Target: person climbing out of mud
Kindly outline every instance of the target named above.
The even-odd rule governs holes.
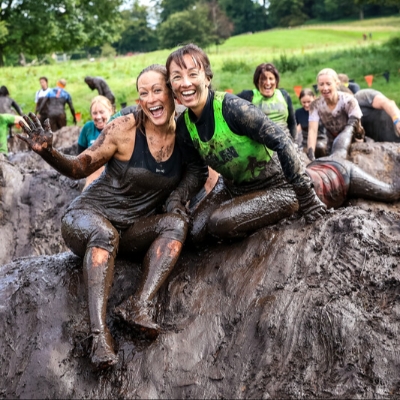
[[[90,113],[92,120],[85,123],[85,124],[81,130],[78,139],[78,154],[80,154],[94,143],[106,125],[113,113],[113,106],[109,100],[109,99],[103,96],[96,96],[91,100]],[[87,176],[83,190],[93,181],[98,178],[104,169],[104,165],[96,171],[88,177]]]
[[[322,202],[329,208],[337,208],[343,205],[348,198],[360,198],[385,202],[393,202],[400,199],[400,188],[399,181],[392,185],[381,181],[368,174],[355,164],[347,159],[348,154],[353,138],[353,133],[349,130],[345,130],[333,143],[331,156],[318,158],[307,165],[306,172],[310,177],[313,183],[315,191]]]
[[[187,154],[194,158],[201,156],[202,161],[221,174],[218,183],[207,197],[196,209],[193,215],[192,241],[197,242],[203,239],[207,232],[222,238],[243,236],[249,232],[274,223],[300,210],[309,223],[325,215],[326,208],[316,195],[309,178],[305,173],[291,138],[265,115],[261,109],[245,100],[231,94],[211,90],[210,86],[213,75],[208,57],[197,45],[190,44],[180,48],[169,55],[166,63],[169,81],[176,97],[187,109],[177,120],[177,139]],[[175,203],[182,205],[185,199],[175,190],[171,195],[170,200],[175,199]]]
[[[107,83],[102,77],[98,77],[86,76],[84,80],[85,82],[92,91],[96,89],[98,91],[98,95],[104,96],[104,97],[108,98],[111,103],[113,107],[114,110],[115,106],[115,97],[113,93]]]
[[[355,94],[355,97],[360,107],[363,114],[361,121],[362,125],[365,130],[365,136],[379,142],[400,142],[400,110],[394,101],[388,98],[382,93],[369,87],[368,89],[362,89]]]
[[[280,77],[278,69],[271,63],[262,63],[256,67],[253,77],[253,82],[256,89],[250,90],[244,90],[236,95],[247,100],[258,106],[269,118],[283,129],[295,142],[297,136],[296,123],[292,100],[289,94],[286,90],[279,88]]]
[[[330,155],[333,141],[342,133],[348,130],[353,132],[355,140],[364,140],[364,131],[361,125],[361,121],[362,113],[357,101],[352,94],[339,91],[340,81],[336,72],[330,68],[325,68],[318,73],[317,78],[318,89],[320,93],[319,97],[311,103],[309,114],[309,126],[307,146],[307,154],[311,161],[315,158],[315,151],[318,132],[318,127],[320,120],[326,129],[327,143],[326,154]]]
[[[171,90],[168,86],[165,65],[150,65],[139,74],[136,83],[140,98],[139,106],[135,113],[115,119],[105,127],[94,144],[77,156],[65,156],[52,146],[52,134],[48,119],[43,128],[35,115],[23,116],[26,124],[23,128],[26,136],[19,135],[30,147],[59,172],[71,178],[80,179],[88,176],[106,163],[105,172],[71,203],[62,219],[62,235],[66,244],[74,253],[83,258],[83,267],[88,296],[88,304],[92,341],[91,362],[98,368],[106,368],[118,362],[110,332],[106,324],[106,307],[113,279],[114,262],[117,252],[131,256],[147,250],[143,263],[143,274],[136,292],[115,309],[115,314],[132,328],[152,340],[159,334],[160,328],[153,318],[154,305],[153,300],[158,290],[166,279],[177,261],[187,234],[188,224],[184,208],[167,206],[166,213],[158,212],[172,191],[179,186],[180,194],[189,198],[203,186],[207,176],[207,167],[194,165],[188,160],[183,174],[184,156],[179,147],[175,145],[174,99]]]

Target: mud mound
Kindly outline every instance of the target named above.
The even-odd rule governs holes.
[[[400,283],[399,258],[400,228],[398,214],[382,212],[368,212],[358,208],[346,208],[332,213],[317,227],[304,224],[303,220],[287,221],[256,233],[243,241],[227,244],[211,245],[199,252],[187,248],[158,299],[158,320],[165,330],[154,343],[140,341],[114,321],[113,307],[133,292],[140,272],[139,265],[117,259],[115,280],[109,304],[108,321],[117,344],[120,361],[114,369],[101,373],[93,371],[88,360],[90,342],[81,261],[69,253],[53,256],[21,259],[3,267],[0,277],[0,302],[1,306],[0,344],[1,354],[0,381],[4,397],[33,398],[280,398],[394,398],[400,396],[400,382],[398,372],[398,343],[400,312]]]
[[[154,343],[142,341],[114,319],[113,308],[134,292],[140,275],[140,264],[134,260],[117,259],[108,313],[108,324],[116,341],[120,361],[111,371],[94,372],[89,361],[90,338],[81,260],[65,250],[60,234],[60,218],[66,207],[80,192],[82,184],[60,176],[33,153],[27,152],[0,159],[0,283],[0,394],[6,398],[348,398],[399,398],[400,382],[398,371],[398,337],[400,330],[400,218],[397,212],[399,203],[387,204],[351,199],[352,206],[331,212],[318,224],[306,225],[302,219],[291,219],[257,232],[244,240],[227,243],[209,243],[196,250],[186,246],[175,269],[158,295],[157,319],[164,331]],[[353,145],[351,156],[355,162],[374,176],[399,184],[399,165],[400,144],[365,144]],[[72,143],[65,143],[65,147],[73,151]]]

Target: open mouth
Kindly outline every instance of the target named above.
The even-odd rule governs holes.
[[[188,91],[184,91],[183,90],[182,95],[185,99],[185,97],[189,97],[195,94],[197,92],[194,90],[190,90]]]
[[[161,106],[157,106],[149,108],[150,113],[155,117],[160,117],[163,113],[164,108]]]

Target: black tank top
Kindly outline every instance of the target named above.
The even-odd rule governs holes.
[[[78,209],[93,210],[107,218],[117,229],[125,229],[134,223],[136,219],[154,214],[162,206],[169,195],[176,187],[181,179],[182,169],[182,155],[176,143],[171,158],[158,164],[150,152],[145,135],[137,129],[134,151],[129,161],[122,161],[112,158],[107,164],[105,170],[98,179],[88,186],[84,192],[73,201],[67,210]]]

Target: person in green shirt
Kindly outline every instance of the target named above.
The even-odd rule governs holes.
[[[0,153],[2,153],[6,155],[8,155],[7,135],[8,131],[8,126],[11,125],[19,123],[19,122],[22,118],[22,117],[10,114],[0,114]]]

